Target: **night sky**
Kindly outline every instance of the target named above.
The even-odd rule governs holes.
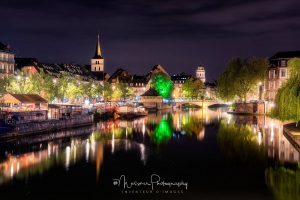
[[[231,0],[227,1],[211,0],[168,0],[164,1],[156,0],[109,0],[105,1],[97,0],[69,0],[35,1],[29,0],[23,1],[3,0],[0,6],[0,17],[1,21],[0,36],[0,41],[9,44],[18,57],[35,57],[42,62],[59,63],[71,63],[89,64],[90,60],[94,53],[97,34],[99,32],[103,58],[105,58],[105,70],[110,73],[120,67],[128,70],[133,73],[144,74],[150,70],[155,64],[162,64],[170,74],[182,72],[193,73],[199,64],[206,66],[207,76],[210,81],[215,80],[224,69],[229,59],[234,56],[249,57],[253,56],[262,57],[268,57],[279,51],[294,50],[300,50],[300,0]]]

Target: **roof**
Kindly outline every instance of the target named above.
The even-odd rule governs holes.
[[[118,69],[109,77],[108,82],[112,82],[113,80],[121,77],[128,76],[128,72],[125,70],[121,68]]]
[[[167,73],[167,72],[162,66],[158,64],[159,65],[155,65],[149,73],[147,74],[147,78],[150,79],[151,79],[152,75],[158,73],[163,73],[169,77],[171,76]]]
[[[5,44],[1,42],[0,43],[0,51],[5,52],[11,53],[11,51],[9,47],[10,46]]]
[[[143,94],[140,96],[160,96],[158,92],[153,88],[151,88],[148,90]]]
[[[270,56],[270,60],[282,59],[285,58],[289,59],[291,58],[300,57],[300,51],[287,51],[283,52],[279,52],[274,55],[271,58]]]
[[[99,34],[98,34],[96,46],[95,54],[93,58],[94,59],[103,59],[102,55],[101,57],[101,52],[99,38]]]
[[[48,103],[48,101],[42,97],[36,94],[13,94],[9,93],[5,95],[4,95],[2,99],[3,99],[3,103]]]
[[[62,74],[68,74],[72,76],[76,75],[81,76],[83,80],[94,79],[98,80],[101,79],[102,81],[102,74],[97,73],[93,73],[88,69],[90,69],[90,65],[70,64],[63,64],[65,63],[59,64],[53,64],[41,63],[35,58],[16,58],[15,62],[16,64],[16,69],[20,70],[24,67],[27,66],[34,66],[38,71],[42,70],[46,73],[52,76],[57,77]]]
[[[193,76],[192,75],[188,75],[183,72],[184,73],[176,74],[172,75],[171,78],[172,81],[183,80],[190,79],[188,78],[193,78]]]

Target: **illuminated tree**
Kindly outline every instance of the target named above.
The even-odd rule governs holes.
[[[29,77],[24,75],[23,72],[19,71],[16,71],[16,75],[14,76],[10,76],[9,81],[8,87],[7,88],[7,92],[18,94],[25,94],[32,93],[33,91],[33,86],[31,82]]]
[[[201,89],[203,86],[203,84],[201,80],[197,79],[190,78],[186,80],[182,86],[182,92],[184,97],[191,98],[195,98],[203,96]]]
[[[9,78],[5,76],[6,77],[0,78],[0,97],[4,95],[6,92],[7,94],[7,89],[9,85]]]
[[[112,96],[113,90],[111,86],[108,82],[105,81],[103,84],[102,93],[104,100],[112,100]]]
[[[161,96],[164,98],[168,98],[170,97],[174,87],[173,84],[173,83],[169,77],[163,73],[157,73],[152,76],[151,81],[152,86],[159,94]]]
[[[284,85],[278,90],[275,101],[275,106],[276,106],[273,111],[273,114],[279,118],[283,120],[295,120],[300,121],[300,59],[298,58],[294,58],[289,61],[288,64],[289,75],[290,77]]]
[[[258,88],[257,87],[259,82],[264,80],[267,68],[270,65],[266,59],[258,58],[244,59],[238,58],[234,58],[229,61],[226,71],[222,73],[217,82],[217,92],[219,97],[224,100],[228,101],[233,100],[237,97],[239,101],[247,101],[247,94]]]

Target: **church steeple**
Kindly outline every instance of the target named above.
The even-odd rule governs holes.
[[[91,71],[94,72],[103,72],[104,70],[104,59],[101,55],[101,51],[99,37],[99,33],[97,39],[95,54],[93,58],[92,56],[91,63]]]
[[[101,53],[100,43],[99,39],[99,35],[98,33],[96,47],[95,54],[93,58],[97,58],[96,59],[98,58],[102,58]]]

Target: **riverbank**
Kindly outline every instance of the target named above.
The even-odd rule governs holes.
[[[300,128],[298,127],[296,127],[296,123],[288,123],[290,124],[285,124],[283,127],[283,131],[286,136],[294,147],[299,151],[300,151]]]
[[[49,132],[62,130],[92,125],[94,120],[93,115],[87,114],[86,115],[82,115],[74,116],[71,118],[62,119],[54,120],[34,121],[25,123],[16,124],[11,126],[11,130],[7,132],[1,133],[0,136],[1,139],[10,139],[8,138],[23,136],[36,135]]]

